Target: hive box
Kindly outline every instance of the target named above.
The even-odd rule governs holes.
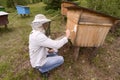
[[[5,25],[6,28],[8,23],[9,23],[8,18],[8,13],[4,12],[5,11],[0,11],[0,27],[1,25]]]
[[[26,6],[17,5],[16,7],[17,11],[18,14],[23,15],[25,15],[28,14],[26,15],[30,14],[30,8]]]
[[[69,28],[71,32],[70,39],[73,45],[73,46],[84,47],[98,47],[102,45],[103,44],[106,37],[106,36],[111,28],[117,20],[119,20],[118,18],[114,17],[101,13],[94,11],[83,7],[75,6],[71,6],[73,7],[68,7],[67,10],[68,10],[67,13],[67,23],[66,25],[68,30]]]

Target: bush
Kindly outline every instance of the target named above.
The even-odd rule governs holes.
[[[63,0],[43,0],[44,3],[48,5],[46,7],[48,8],[57,9],[61,7],[61,1]]]
[[[11,8],[15,8],[15,5],[26,5],[32,3],[42,2],[40,1],[42,0],[7,0],[6,4],[7,6],[7,7]]]
[[[88,7],[91,8],[100,12],[104,12],[105,13],[113,16],[120,17],[119,13],[120,15],[120,9],[119,11],[120,7],[120,0],[87,0],[88,4]]]
[[[32,0],[32,4],[33,3],[41,2],[43,0]]]
[[[7,0],[7,4],[6,2],[7,6],[7,7],[12,8],[14,7],[14,3],[13,0]]]
[[[14,8],[16,7],[14,6],[18,4],[19,5],[25,5],[29,3],[27,0],[7,0],[7,7]]]
[[[0,6],[5,6],[6,0],[0,0]]]

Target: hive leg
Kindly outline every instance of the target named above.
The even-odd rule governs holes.
[[[22,14],[19,15],[22,17]]]
[[[5,24],[5,29],[7,29],[7,24]]]
[[[74,60],[77,61],[79,54],[80,47],[74,47]]]
[[[97,53],[99,48],[97,47],[93,47],[93,50],[92,57],[96,57]]]

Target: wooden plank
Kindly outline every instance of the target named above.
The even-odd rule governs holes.
[[[79,54],[80,47],[76,47],[75,45],[74,50],[74,61],[77,61]]]
[[[114,22],[115,21],[110,18],[103,16],[99,14],[93,13],[86,11],[85,10],[81,18],[82,23],[83,22],[88,22],[101,23],[108,23],[113,24]]]
[[[68,11],[67,14],[67,19],[70,20],[75,23],[78,24],[80,13],[81,15],[81,11]]]
[[[103,16],[99,14],[94,13],[86,11],[82,11],[82,9],[80,10],[74,9],[76,10],[69,10],[67,14],[68,21],[67,22],[67,27],[71,30],[72,30],[74,29],[74,25],[78,24],[76,25],[78,25],[77,30],[77,32],[76,33],[72,33],[72,37],[69,38],[72,40],[72,44],[75,46],[86,47],[98,47],[102,45],[104,41],[109,30],[113,24],[114,21],[111,19],[107,17]]]
[[[102,45],[103,44],[106,37],[110,29],[111,28],[105,27],[104,28],[102,33],[101,31],[102,36],[103,36],[100,43]],[[103,32],[104,32],[104,33],[103,34]]]
[[[114,24],[106,23],[97,23],[85,22],[79,22],[80,26],[81,24],[84,25],[91,25],[102,26],[106,26],[110,27]]]
[[[71,36],[73,36],[69,38],[71,39],[73,44],[75,45],[76,43],[76,38],[77,34],[76,34],[78,31],[77,26],[78,28],[78,24],[81,18],[83,11],[68,11],[67,16],[68,20],[67,21],[67,28],[68,26],[67,30],[68,28],[71,32],[71,30],[74,31],[70,33],[72,33]],[[71,27],[71,28],[70,29],[70,27]],[[76,29],[76,30],[75,31],[75,29]]]
[[[78,32],[80,31],[78,28],[79,22],[81,21],[81,17],[83,13],[83,10],[79,11],[80,13],[78,19],[79,19],[77,23],[76,29],[76,33],[74,42],[75,46],[77,42],[77,36],[79,36]]]
[[[69,40],[70,38],[72,42],[74,45],[75,35],[76,37],[76,32],[74,30],[75,26],[77,26],[75,23],[69,20],[67,20],[66,28],[70,30],[70,35]]]
[[[78,30],[79,28],[79,32],[76,34],[79,35],[75,37],[78,38],[76,40],[76,44],[74,44],[75,46],[86,47],[98,47],[102,45],[105,39],[107,34],[110,29],[110,27],[102,26],[98,26],[84,25],[79,25]]]
[[[67,11],[68,11],[66,7],[75,6],[77,6],[73,3],[74,4],[70,3],[62,3],[61,6],[61,14],[65,16],[67,15]]]
[[[1,15],[0,18],[0,26],[3,25],[5,25],[5,28],[7,28],[7,24],[9,23],[8,19],[8,15]]]

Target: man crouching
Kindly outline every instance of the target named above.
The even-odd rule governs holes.
[[[46,18],[43,14],[39,14],[35,16],[34,20],[33,20],[31,25],[32,27],[32,31],[29,36],[29,50],[30,60],[32,67],[38,69],[41,73],[47,77],[48,77],[48,72],[53,69],[61,65],[62,63],[63,65],[64,60],[62,56],[57,55],[57,50],[62,47],[62,46],[68,42],[68,38],[70,34],[70,31],[68,30],[66,30],[66,36],[59,40],[53,40],[49,38],[45,35],[45,31],[46,27],[45,25],[49,23],[51,20]]]

